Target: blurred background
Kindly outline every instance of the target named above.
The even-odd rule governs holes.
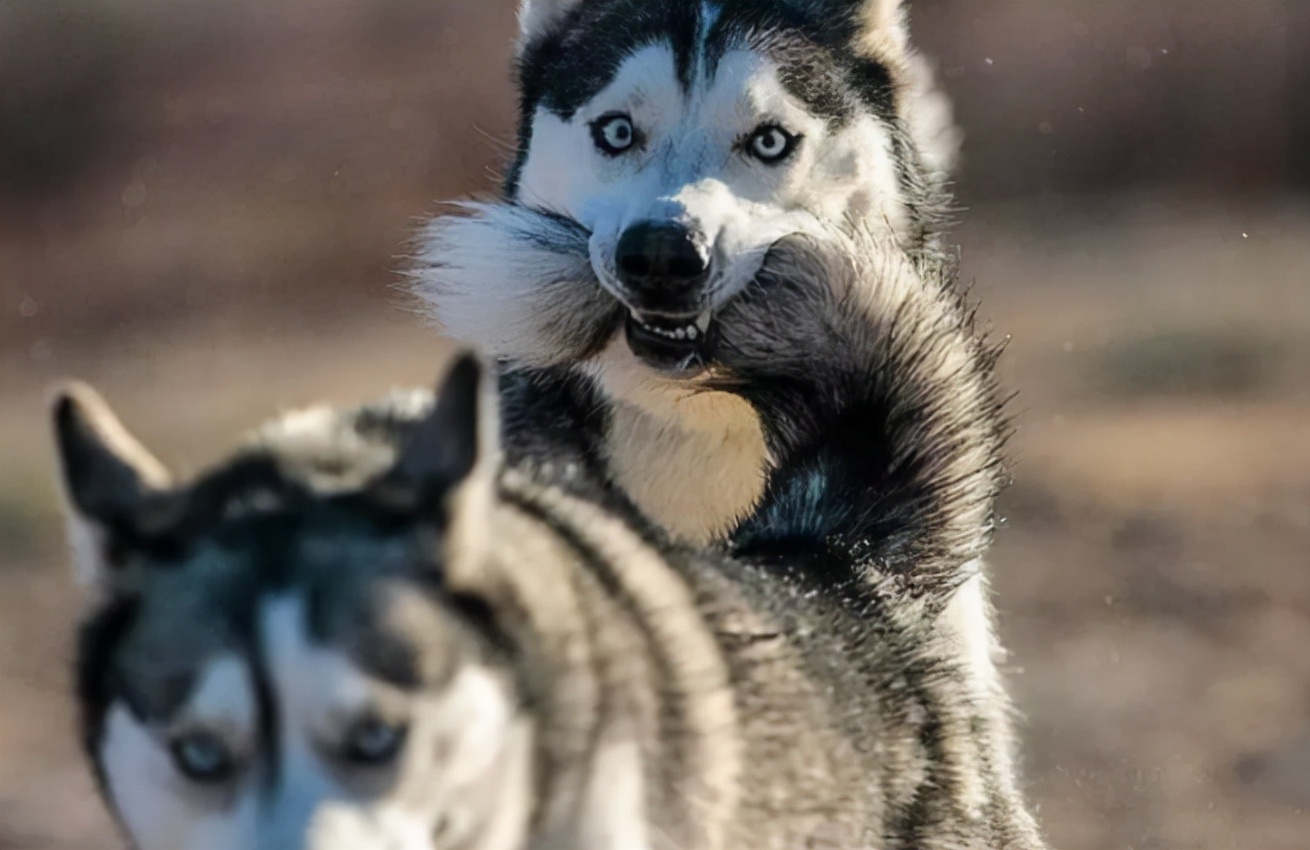
[[[964,268],[996,333],[1013,336],[1002,369],[1016,391],[1015,477],[992,562],[1012,683],[1024,716],[1026,781],[1056,847],[1304,849],[1310,839],[1310,3],[1303,0],[916,0],[913,25],[919,44],[936,59],[967,137],[959,187]],[[490,190],[512,134],[512,0],[0,0],[0,850],[117,847],[78,756],[66,691],[76,596],[69,587],[43,405],[51,381],[72,374],[98,383],[128,422],[171,463],[193,469],[274,409],[321,399],[360,401],[391,385],[430,381],[443,346],[402,309],[394,285],[418,216],[438,211],[438,201]]]

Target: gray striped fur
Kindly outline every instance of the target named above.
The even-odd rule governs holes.
[[[424,393],[401,394],[353,411],[316,410],[274,421],[223,462],[189,482],[172,482],[122,430],[102,402],[85,388],[67,392],[56,403],[56,430],[73,520],[97,546],[82,552],[101,592],[88,609],[79,660],[85,742],[107,798],[141,850],[388,848],[911,848],[1038,847],[1027,821],[998,788],[986,739],[971,734],[977,716],[955,646],[929,612],[943,604],[942,591],[913,587],[892,577],[833,583],[830,555],[744,551],[735,556],[672,544],[573,463],[500,469],[473,360],[463,358],[433,403]],[[251,614],[288,597],[303,602],[297,625],[315,651],[348,660],[340,671],[400,700],[415,740],[424,724],[443,730],[436,745],[398,758],[370,783],[355,783],[340,763],[321,774],[344,778],[331,795],[310,788],[318,774],[284,755],[299,730],[288,696],[300,671],[278,673],[279,637]],[[231,656],[250,682],[253,743],[242,765],[213,804],[183,775],[141,774],[142,753],[124,755],[123,728],[148,728],[166,766],[168,743],[196,726],[180,720],[208,697],[201,683],[214,659]],[[506,714],[497,736],[480,745],[499,755],[470,780],[459,741],[478,721],[455,704],[465,673],[478,673]],[[387,834],[385,809],[405,797],[429,801],[423,833]],[[157,837],[170,806],[175,809],[166,846]],[[123,811],[145,792],[150,813]],[[330,704],[336,689],[327,679],[320,699]]]

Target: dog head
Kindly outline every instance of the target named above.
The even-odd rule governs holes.
[[[434,847],[520,847],[530,806],[531,728],[520,711],[515,680],[487,608],[460,577],[475,574],[490,492],[490,458],[477,363],[461,358],[436,396],[414,393],[352,415],[320,409],[292,415],[267,428],[254,443],[189,482],[178,482],[125,431],[99,397],[86,387],[69,388],[55,402],[54,428],[78,561],[93,592],[79,647],[79,687],[85,743],[107,801],[133,845],[143,850],[424,850]]]
[[[910,253],[929,244],[940,225],[943,183],[955,151],[949,116],[921,60],[909,49],[903,10],[898,0],[667,0],[529,0],[521,6],[517,72],[522,94],[517,155],[506,182],[507,197],[516,206],[543,214],[537,220],[479,210],[509,230],[435,225],[422,256],[433,272],[421,274],[420,290],[452,336],[488,345],[495,354],[529,362],[598,353],[622,329],[627,349],[645,364],[669,374],[699,371],[716,314],[758,274],[771,246],[780,239],[853,220],[873,223]],[[474,255],[482,257],[481,283],[457,280]],[[574,261],[540,261],[565,243]],[[523,315],[527,303],[538,318]]]
[[[508,194],[522,204],[564,214],[586,228],[590,261],[598,283],[629,310],[628,343],[651,361],[681,361],[707,333],[714,314],[755,276],[773,242],[823,224],[852,219],[879,221],[908,248],[926,239],[930,171],[911,131],[912,64],[900,4],[891,0],[833,2],[645,2],[609,1],[525,5],[518,66],[523,95],[518,158],[511,171]]]

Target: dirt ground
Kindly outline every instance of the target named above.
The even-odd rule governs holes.
[[[1005,521],[992,561],[1012,684],[1022,713],[1028,785],[1055,846],[1074,848],[1305,848],[1310,829],[1310,410],[1310,304],[1303,273],[1310,265],[1310,209],[1287,206],[1209,213],[1193,202],[1143,199],[1104,212],[1118,222],[1070,236],[1000,208],[977,210],[965,234],[965,267],[997,332],[1013,336],[1003,363],[1007,384],[1016,389],[1015,484],[1005,497]],[[222,442],[276,409],[322,398],[358,401],[392,384],[427,382],[444,346],[382,298],[346,302],[308,327],[250,331],[235,339],[224,323],[153,324],[83,349],[71,338],[58,348],[5,357],[3,369],[0,589],[0,849],[57,850],[115,846],[76,750],[66,692],[69,639],[78,605],[65,565],[42,416],[43,395],[54,378],[73,373],[100,384],[125,417],[169,461],[192,468],[219,453]]]

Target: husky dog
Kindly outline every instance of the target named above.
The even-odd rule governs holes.
[[[413,274],[422,307],[449,336],[484,347],[510,366],[502,382],[507,452],[517,463],[566,455],[608,481],[647,516],[681,540],[699,544],[740,540],[783,505],[803,512],[813,541],[847,548],[846,558],[888,544],[869,516],[959,517],[946,493],[897,485],[956,451],[991,455],[994,415],[973,402],[990,365],[955,297],[939,289],[946,187],[957,143],[946,100],[910,44],[900,0],[525,0],[517,52],[521,107],[517,153],[500,202],[465,205],[465,215],[436,218],[424,233]],[[972,673],[979,710],[1005,750],[1009,724],[981,561],[972,563],[943,617]],[[794,317],[835,305],[831,279],[794,275],[786,287],[761,287],[766,278],[777,279],[782,244],[812,238],[860,254],[852,287],[870,309],[845,322]],[[752,333],[752,350],[764,354],[804,340],[800,330],[816,335],[798,360],[805,372],[780,381],[767,364],[732,363],[728,340]],[[803,478],[786,469],[783,444],[802,436],[820,457],[826,440],[841,458],[860,442],[870,446],[862,466],[817,461]],[[881,407],[850,406],[849,392],[824,392],[805,380],[839,373],[884,381]],[[783,292],[768,313],[739,328],[737,303],[754,291]],[[826,498],[766,501],[767,494],[798,487]],[[891,284],[918,279],[903,266],[923,266],[924,291]],[[870,353],[893,325],[898,347]],[[978,510],[963,533],[979,533],[990,519]],[[858,371],[875,354],[883,371]],[[805,424],[798,435],[787,430],[796,416]]]
[[[785,469],[732,553],[676,545],[568,457],[523,468],[499,464],[493,402],[474,358],[459,355],[436,394],[403,393],[355,410],[314,409],[275,420],[223,461],[190,481],[178,481],[125,431],[94,392],[75,386],[57,396],[53,418],[77,555],[93,593],[77,656],[84,742],[107,802],[139,850],[428,850],[432,848],[853,848],[945,850],[1042,847],[990,736],[981,733],[969,673],[937,616],[966,575],[961,568],[984,546],[997,475],[992,387],[944,343],[962,327],[950,299],[879,322],[864,314],[905,291],[946,291],[908,267],[886,268],[875,295],[855,285],[868,270],[798,241],[734,304],[719,343],[736,379],[792,400],[797,385],[834,396],[883,430],[887,441],[809,439],[824,406],[768,402],[773,447]],[[866,548],[821,544],[837,502],[883,506],[839,524],[865,529]],[[938,378],[952,380],[977,417],[940,417],[920,389]],[[815,342],[849,347],[840,367],[804,368]],[[821,304],[791,281],[826,274],[833,297]],[[796,301],[785,329],[776,328],[778,301]]]
[[[552,403],[590,411],[589,452],[647,515],[681,538],[698,544],[722,539],[756,507],[771,461],[757,414],[735,394],[706,391],[705,378],[715,365],[709,354],[726,306],[759,275],[770,248],[783,238],[853,221],[886,234],[886,247],[917,257],[934,254],[942,230],[947,181],[957,142],[945,97],[935,88],[926,63],[911,50],[900,0],[523,0],[517,57],[521,104],[517,154],[507,174],[504,203],[466,204],[467,216],[436,218],[421,241],[415,287],[427,311],[449,336],[482,347],[519,368],[506,390],[512,424]],[[508,447],[515,453],[536,435],[511,427]]]

